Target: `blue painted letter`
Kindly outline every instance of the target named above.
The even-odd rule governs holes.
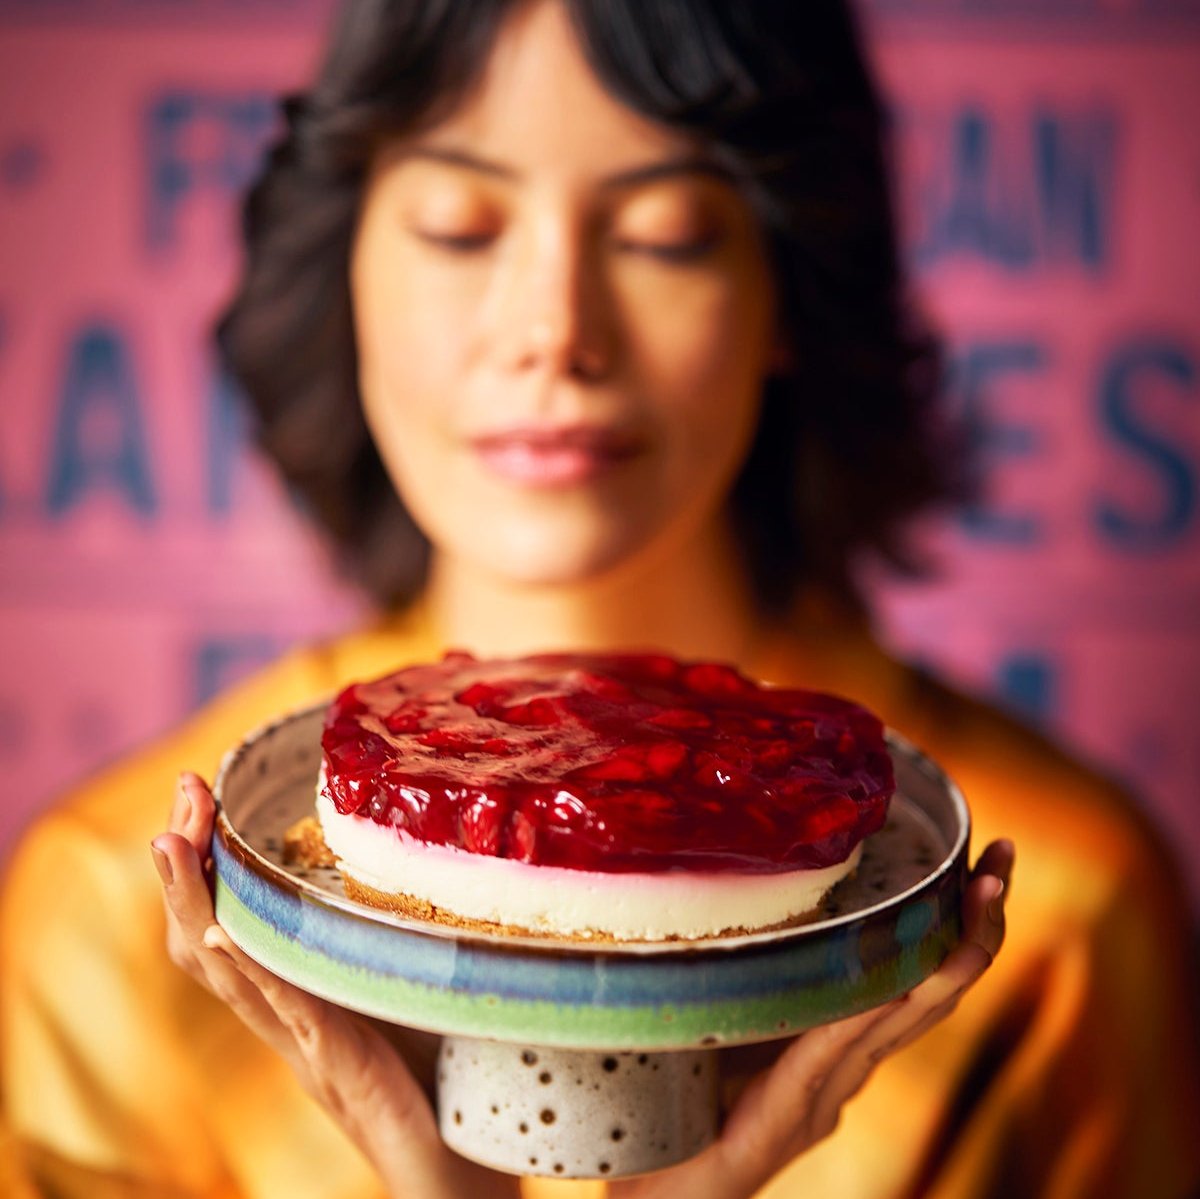
[[[1149,427],[1138,412],[1137,397],[1140,383],[1167,380],[1187,401],[1195,401],[1196,364],[1179,346],[1166,342],[1147,341],[1124,346],[1113,356],[1102,379],[1099,397],[1101,424],[1111,438],[1137,458],[1157,476],[1163,500],[1156,513],[1136,514],[1103,496],[1096,504],[1096,523],[1105,537],[1120,547],[1133,550],[1158,549],[1174,544],[1188,531],[1196,516],[1196,479],[1193,465],[1173,441]]]
[[[180,207],[188,194],[209,189],[232,196],[240,193],[257,170],[265,138],[273,127],[276,109],[272,98],[264,93],[228,94],[180,89],[164,92],[152,104],[146,117],[148,214],[146,235],[150,246],[157,249],[173,245],[178,237],[177,223]]]
[[[60,400],[46,498],[48,512],[58,516],[76,505],[92,488],[111,487],[123,493],[134,510],[147,515],[154,513],[156,502],[137,387],[125,342],[115,329],[100,324],[83,328],[72,345]]]
[[[1030,426],[996,422],[991,413],[994,386],[999,377],[1014,372],[1037,372],[1045,366],[1045,353],[1039,345],[1029,342],[980,343],[967,347],[957,362],[955,371],[967,428],[981,467],[985,489],[998,459],[1014,456],[1026,456],[1036,449],[1038,439]],[[997,511],[988,505],[986,496],[963,508],[963,520],[970,534],[991,541],[1022,545],[1035,541],[1040,533],[1034,514]]]

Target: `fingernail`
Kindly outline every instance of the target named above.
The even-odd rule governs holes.
[[[1003,923],[1004,915],[1004,903],[1005,883],[1000,879],[996,893],[987,905],[988,916],[993,923],[999,925]]]
[[[151,843],[152,857],[157,871],[164,886],[169,886],[173,884],[173,870],[169,858],[157,845]]]

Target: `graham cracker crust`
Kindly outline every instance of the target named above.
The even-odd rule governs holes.
[[[535,938],[567,944],[643,944],[678,943],[698,939],[677,935],[656,939],[619,938],[605,932],[591,931],[567,935],[550,931],[460,916],[437,907],[425,899],[401,893],[384,892],[364,884],[341,869],[325,842],[319,821],[314,814],[303,818],[288,828],[284,835],[284,862],[289,865],[311,868],[337,866],[348,898],[369,907],[393,912],[405,918],[476,933],[527,938]],[[742,926],[730,927],[704,937],[734,937],[798,927],[820,920],[824,910],[824,898],[818,908],[785,921],[752,928]]]
[[[400,893],[382,892],[358,881],[339,868],[347,897],[365,905],[393,912],[407,918],[478,933],[527,938],[535,938],[567,944],[575,943],[600,944],[646,944],[679,943],[712,937],[733,937],[801,926],[819,920],[824,906],[786,921],[750,928],[742,926],[726,928],[717,933],[698,938],[676,935],[660,938],[620,938],[599,930],[567,934],[459,916],[441,909],[421,898]]]

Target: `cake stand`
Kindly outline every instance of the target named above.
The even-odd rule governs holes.
[[[458,1153],[504,1171],[565,1177],[618,1177],[662,1168],[698,1153],[716,1135],[719,1050],[795,1036],[808,1028],[872,1008],[905,993],[936,969],[959,937],[961,897],[967,869],[969,814],[961,794],[936,765],[896,734],[887,735],[898,781],[886,826],[866,841],[857,875],[836,887],[821,920],[788,929],[696,941],[619,944],[491,934],[409,919],[347,900],[336,870],[284,866],[283,833],[313,812],[324,704],[279,720],[253,734],[225,757],[214,787],[218,808],[213,844],[216,919],[246,953],[284,979],[318,996],[377,1019],[442,1035],[438,1066],[438,1113],[442,1136]]]

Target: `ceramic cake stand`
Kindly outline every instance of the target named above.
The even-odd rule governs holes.
[[[912,988],[938,966],[959,936],[959,907],[966,872],[969,818],[962,796],[933,763],[896,735],[888,735],[899,785],[886,826],[867,841],[857,876],[837,886],[822,920],[785,930],[691,942],[636,944],[573,942],[463,931],[366,907],[346,898],[336,870],[285,868],[281,854],[284,830],[313,811],[324,706],[299,713],[257,732],[226,757],[216,783],[218,813],[214,847],[217,919],[240,948],[279,976],[325,999],[385,1021],[443,1034],[438,1067],[438,1119],[444,1140],[460,1154],[505,1171],[566,1177],[614,1177],[656,1170],[694,1155],[716,1136],[719,1048],[771,1041],[884,1003]]]

